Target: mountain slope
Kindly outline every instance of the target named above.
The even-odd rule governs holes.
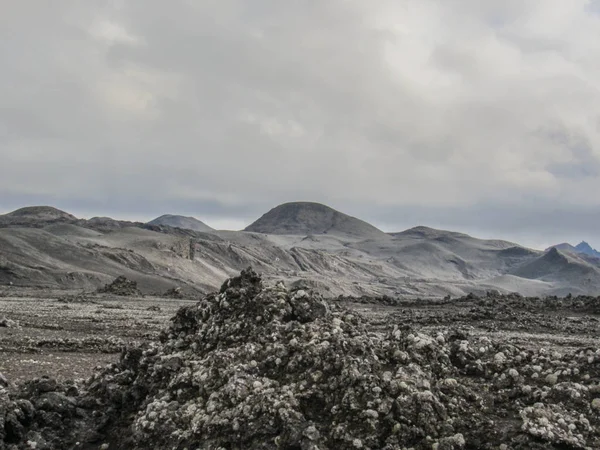
[[[317,235],[328,234],[359,239],[371,239],[375,238],[384,239],[388,237],[385,233],[373,226],[359,219],[347,215],[322,204],[309,202],[293,202],[283,204],[275,207],[245,229],[247,231],[267,234],[284,235]]]
[[[188,217],[177,215],[165,214],[151,221],[147,222],[148,225],[167,226],[185,229],[202,232],[207,232],[214,231],[213,229],[201,221],[193,217]]]
[[[413,277],[432,278],[442,281],[455,282],[462,280],[485,280],[503,275],[513,268],[537,256],[537,252],[506,241],[477,239],[465,234],[419,226],[399,233],[389,233],[393,238],[388,241],[368,241],[349,244],[348,246],[385,260],[385,262],[408,271]]]
[[[583,241],[576,246],[566,243],[559,244],[551,247],[546,250],[547,251],[554,249],[558,250],[562,253],[580,259],[593,266],[600,269],[600,252],[593,249],[587,242]]]
[[[548,248],[545,250],[546,252],[554,248],[562,252],[571,253],[579,253],[578,249],[574,246],[568,243],[561,243]]]
[[[591,264],[584,259],[575,254],[563,252],[556,248],[552,248],[542,255],[513,270],[511,274],[523,278],[552,282],[559,286],[559,291],[577,293],[600,292],[600,269]]]

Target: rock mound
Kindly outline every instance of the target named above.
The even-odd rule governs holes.
[[[309,202],[293,202],[280,205],[265,214],[245,229],[247,231],[269,234],[286,235],[314,235],[331,234],[366,239],[386,239],[390,237],[382,231],[363,221],[342,213],[322,204]]]
[[[123,276],[119,276],[111,283],[106,285],[102,288],[98,289],[98,293],[106,293],[121,296],[143,296],[142,292],[138,289],[136,281],[130,280]]]
[[[365,317],[303,290],[290,292],[281,284],[266,288],[257,274],[248,269],[197,304],[181,308],[155,345],[127,349],[119,362],[98,373],[82,386],[59,385],[47,379],[33,380],[11,396],[0,389],[0,449],[14,443],[24,449],[33,442],[39,448],[72,448],[77,441],[95,449],[105,444],[112,449],[288,449],[292,450],[361,449],[520,449],[599,448],[599,401],[600,353],[587,349],[564,356],[493,342],[486,337],[471,337],[455,329],[435,336],[393,325],[374,333]]]

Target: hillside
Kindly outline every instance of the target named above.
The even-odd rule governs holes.
[[[292,286],[306,286],[317,289],[326,295],[382,295],[412,297],[442,297],[449,294],[454,296],[491,290],[541,295],[575,293],[596,294],[600,293],[600,269],[592,256],[555,250],[538,252],[507,241],[478,239],[465,234],[420,226],[396,233],[386,234],[365,222],[322,205],[311,203],[290,203],[275,208],[264,215],[245,231],[217,231],[203,232],[160,224],[143,224],[106,218],[78,219],[67,213],[52,209],[31,209],[8,215],[10,220],[0,227],[0,284],[78,288],[89,289],[99,287],[120,274],[137,281],[143,293],[156,293],[178,285],[190,292],[207,292],[219,287],[224,280],[250,265],[271,281],[280,280]]]
[[[568,243],[563,243],[555,245],[547,249],[548,250],[554,248],[559,250],[565,252],[582,255],[595,258],[600,260],[600,252],[593,248],[587,242],[583,241],[578,244],[579,245],[574,246]]]
[[[386,242],[362,242],[351,246],[393,259],[393,263],[403,267],[418,268],[418,273],[423,276],[456,278],[465,279],[479,279],[496,276],[505,273],[509,268],[519,264],[537,255],[537,252],[506,241],[477,239],[465,234],[420,226],[397,233],[390,233],[393,239]]]
[[[285,235],[318,235],[327,234],[362,239],[371,239],[376,238],[383,239],[387,237],[385,233],[371,225],[361,220],[342,213],[322,204],[309,202],[293,202],[280,205],[272,209],[244,230],[248,231],[266,234]]]
[[[594,292],[600,292],[600,269],[579,256],[575,254],[560,251],[556,248],[551,248],[540,256],[514,269],[511,273],[522,278],[551,282],[559,286],[558,290],[563,294],[570,293],[576,294]]]
[[[207,232],[214,231],[213,229],[201,221],[193,217],[188,217],[177,215],[166,214],[146,223],[149,225],[167,226],[201,232]]]

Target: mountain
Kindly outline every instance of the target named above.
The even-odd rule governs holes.
[[[24,208],[0,217],[0,285],[33,286],[44,288],[95,289],[121,275],[136,281],[143,293],[157,293],[178,286],[190,293],[205,293],[218,288],[225,279],[251,265],[269,281],[282,281],[293,286],[310,286],[328,296],[347,295],[383,295],[409,297],[428,297],[459,296],[472,292],[478,294],[493,290],[531,295],[600,294],[600,259],[569,245],[540,252],[507,241],[478,239],[466,234],[419,226],[397,233],[384,233],[367,223],[320,204],[301,202],[281,205],[268,212],[244,231],[196,231],[179,227],[183,222],[165,220],[171,225],[122,221],[104,217],[81,219],[51,207]]]
[[[600,293],[600,269],[575,253],[568,253],[553,247],[540,256],[514,269],[511,274],[523,278],[550,282],[557,286],[559,294],[565,294],[570,292],[579,294],[588,293]]]
[[[587,242],[583,241],[576,246],[566,243],[555,245],[547,249],[546,251],[550,250],[554,248],[561,251],[566,253],[584,255],[591,261],[597,264],[600,264],[600,261],[596,261],[600,258],[600,252],[591,247]]]
[[[53,223],[75,223],[78,219],[74,216],[66,212],[50,206],[33,206],[29,207],[24,207],[4,215],[0,215],[0,226],[41,226]]]
[[[193,217],[188,217],[177,215],[166,214],[159,217],[147,223],[149,225],[164,226],[168,226],[176,228],[186,229],[201,232],[207,232],[214,231],[213,229],[201,221]]]
[[[104,232],[116,230],[125,228],[130,227],[142,227],[145,225],[140,222],[135,222],[116,220],[109,217],[93,217],[88,220],[82,219],[77,223],[84,227]]]
[[[245,231],[267,234],[282,235],[320,235],[327,234],[336,236],[349,237],[355,239],[388,239],[386,233],[363,221],[340,212],[323,204],[308,202],[293,202],[280,205],[272,209],[246,228]]]
[[[440,282],[451,283],[470,281],[485,282],[499,289],[504,289],[505,285],[496,285],[494,279],[507,273],[513,268],[537,256],[537,252],[506,241],[478,239],[465,234],[420,226],[401,232],[389,234],[393,237],[390,241],[367,241],[349,244],[348,247],[355,248],[384,260],[387,263],[405,271],[409,277],[417,279],[434,279]]]
[[[546,252],[554,248],[561,251],[561,252],[574,253],[579,253],[578,249],[574,246],[568,243],[562,243],[550,247],[545,250]]]
[[[179,258],[171,251],[171,258],[160,255],[160,248],[167,247],[178,239],[171,239],[166,235],[152,232],[133,227],[123,230],[105,234],[71,224],[55,224],[44,228],[9,227],[0,229],[0,284],[11,284],[17,286],[33,286],[46,288],[93,289],[100,287],[121,275],[136,281],[144,287],[145,292],[163,292],[174,287],[180,286],[191,292],[206,291],[207,287],[200,276],[183,277],[176,268]],[[144,250],[136,252],[136,245]]]
[[[600,258],[600,252],[599,252],[591,247],[587,242],[583,241],[574,248],[580,253],[581,253],[598,258]]]

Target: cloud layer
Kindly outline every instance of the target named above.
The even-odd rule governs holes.
[[[278,203],[295,200],[317,200],[390,229],[425,224],[523,240],[537,246],[563,239],[586,238],[600,245],[600,195],[600,77],[600,1],[514,0],[483,2],[472,0],[325,0],[280,1],[204,0],[128,0],[96,3],[61,0],[50,3],[27,0],[6,5],[0,18],[0,99],[0,209],[7,210],[28,203],[50,203],[74,211],[148,218],[164,213],[189,213],[207,221],[247,222]]]

